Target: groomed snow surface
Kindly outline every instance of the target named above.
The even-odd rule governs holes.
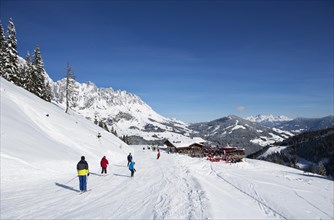
[[[238,164],[213,163],[203,159],[162,152],[160,159],[156,160],[156,152],[149,150],[143,150],[143,146],[127,146],[116,137],[104,131],[89,121],[73,113],[65,114],[64,110],[53,104],[47,103],[22,89],[15,86],[1,78],[1,219],[333,219],[333,181],[317,175],[306,174],[301,171],[267,162],[247,159]],[[79,194],[79,184],[76,175],[76,165],[82,155],[85,155],[90,167],[91,174],[88,178],[88,188],[92,190],[83,194]],[[127,166],[126,156],[129,152],[133,154],[137,171],[132,179]],[[99,161],[105,155],[110,163],[107,176],[100,176]],[[102,136],[99,140],[96,136],[99,131]]]

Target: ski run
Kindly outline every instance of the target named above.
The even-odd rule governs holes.
[[[63,109],[56,105],[42,100],[1,78],[1,219],[330,219],[334,219],[333,181],[317,175],[305,173],[299,170],[262,161],[247,159],[237,164],[213,163],[203,158],[191,158],[185,155],[171,154],[161,151],[161,157],[156,159],[156,152],[149,150],[143,150],[143,146],[128,146],[113,135],[101,129],[89,121],[72,112],[65,114]],[[82,155],[86,157],[90,172],[87,186],[88,192],[80,194],[76,166]],[[130,151],[134,157],[136,172],[131,179],[127,164],[127,156]],[[109,160],[108,175],[101,176],[100,160],[104,155]],[[96,137],[97,132],[101,134],[101,138]]]

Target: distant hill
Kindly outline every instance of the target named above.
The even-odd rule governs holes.
[[[318,118],[297,118],[293,120],[289,121],[283,122],[275,127],[280,129],[289,131],[295,133],[300,133],[310,131],[314,131],[323,129],[332,128],[334,127],[334,116],[326,116],[328,117]]]
[[[257,123],[246,120],[234,115],[230,115],[210,122],[206,122],[191,124],[189,128],[198,132],[198,136],[199,135],[204,139],[210,141],[214,144],[222,146],[227,146],[227,145],[235,147],[244,148],[247,155],[255,152],[270,144],[281,141],[294,135],[289,132],[283,131],[275,128],[271,128]]]
[[[279,151],[270,149],[272,148],[267,148],[256,153],[250,158],[258,158],[277,163],[297,168],[301,168],[306,171],[311,171],[323,175],[325,174],[334,177],[334,128],[329,128],[321,130],[306,132],[289,138],[277,144],[281,148]]]

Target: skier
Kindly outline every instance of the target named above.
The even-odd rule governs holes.
[[[109,163],[107,159],[106,160],[106,156],[104,156],[101,160],[100,164],[102,169],[101,174],[102,176],[104,172],[106,176],[107,174],[107,167]]]
[[[157,159],[159,159],[160,155],[160,150],[158,148]]]
[[[86,192],[87,190],[87,176],[89,176],[89,172],[88,165],[87,161],[86,161],[84,156],[82,156],[80,161],[78,162],[77,166],[77,170],[79,179],[79,183],[80,191],[82,192]]]
[[[135,162],[133,161],[131,161],[129,165],[129,169],[131,172],[131,177],[135,176],[134,175],[134,172],[136,172],[136,169],[134,168]]]
[[[127,166],[129,167],[129,165],[133,158],[132,157],[131,153],[129,153],[129,155],[127,157],[128,162]]]

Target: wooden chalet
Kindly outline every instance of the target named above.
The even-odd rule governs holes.
[[[193,142],[174,141],[171,141],[167,140],[163,143],[167,146],[167,151],[173,153],[175,153],[188,154],[192,156],[195,155],[201,155],[205,146],[200,142],[193,141]]]

